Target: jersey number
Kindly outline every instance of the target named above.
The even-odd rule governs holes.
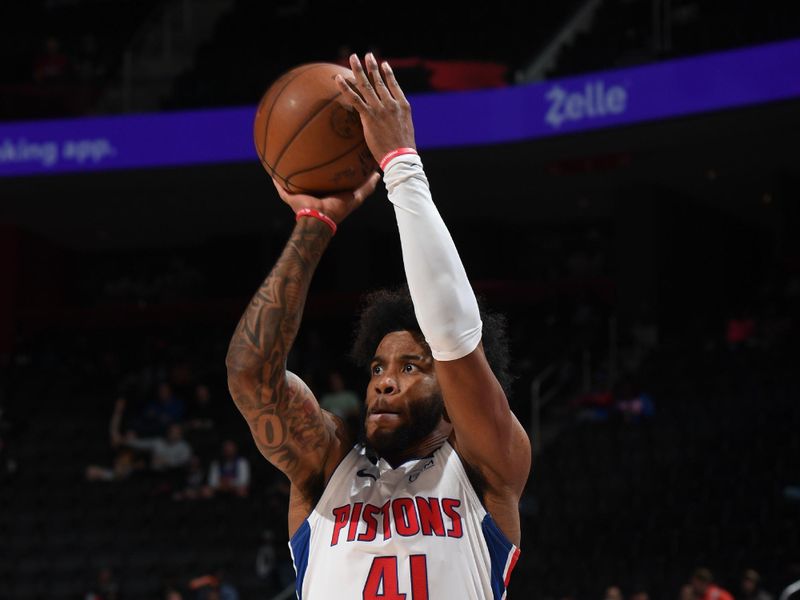
[[[397,560],[396,556],[374,557],[363,591],[362,600],[406,600],[406,593],[399,592]],[[423,554],[410,556],[411,600],[428,600],[428,588],[426,556]]]

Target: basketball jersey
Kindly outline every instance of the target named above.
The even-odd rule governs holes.
[[[481,503],[455,450],[446,442],[432,456],[409,461],[394,469],[382,458],[375,465],[367,457],[363,446],[355,445],[338,466],[314,509],[289,542],[297,576],[296,587],[298,600],[501,600],[505,598],[509,577],[520,552],[499,529]]]

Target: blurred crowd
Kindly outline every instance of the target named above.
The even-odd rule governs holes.
[[[60,39],[56,36],[51,36],[45,39],[39,52],[34,59],[32,67],[31,80],[40,85],[59,84],[70,82],[80,82],[89,83],[96,82],[104,76],[105,70],[98,49],[96,39],[91,34],[87,34],[82,37],[78,47],[70,51],[64,49]]]
[[[252,472],[254,468],[263,471],[260,488],[252,500],[267,503],[264,508],[277,523],[284,523],[289,490],[285,480],[279,476],[263,481],[265,462],[256,454],[248,432],[220,379],[220,369],[199,356],[203,353],[174,354],[179,344],[173,340],[168,359],[154,353],[152,358],[129,372],[122,367],[109,369],[116,374],[106,385],[118,388],[118,397],[108,399],[107,443],[108,459],[85,465],[84,476],[88,485],[107,486],[125,486],[130,480],[144,483],[151,498],[177,503],[224,503],[226,511],[235,511],[254,495]],[[359,426],[362,403],[359,394],[352,389],[344,373],[325,361],[309,361],[303,371],[316,390],[321,406],[339,416],[356,430]],[[282,589],[294,582],[294,576],[282,529],[264,528],[253,559],[255,576],[268,588]],[[169,600],[234,600],[240,597],[234,577],[219,569],[188,579],[165,578],[162,598]],[[86,595],[87,600],[104,600],[124,598],[124,585],[120,584],[111,568],[99,570],[93,589]],[[321,333],[312,331],[298,343],[298,351],[305,354],[315,348]],[[116,364],[116,360],[107,360],[107,366]]]
[[[183,308],[198,306],[209,298],[206,282],[217,281],[216,274],[197,270],[203,261],[177,251],[147,258],[107,256],[80,262],[98,273],[77,296],[90,310],[101,304],[113,311],[118,305],[171,303],[178,308],[168,322],[128,323],[129,312],[121,311],[109,324],[63,325],[33,341],[20,340],[8,370],[22,373],[34,366],[33,377],[66,382],[73,401],[85,407],[87,435],[97,436],[105,450],[83,459],[72,476],[87,490],[129,489],[146,490],[154,505],[190,512],[196,507],[224,506],[229,513],[257,504],[278,523],[258,522],[247,551],[251,553],[249,571],[275,590],[289,585],[294,577],[285,542],[285,506],[289,493],[284,478],[274,476],[258,453],[225,387],[224,356],[235,315],[195,316]],[[530,280],[518,283],[507,279],[515,267],[471,260],[489,305],[509,314],[516,381],[511,403],[525,426],[529,423],[530,381],[552,361],[566,360],[572,384],[581,384],[584,366],[588,366],[588,386],[567,388],[565,396],[574,398],[569,416],[580,421],[620,421],[638,431],[657,421],[670,401],[650,386],[653,362],[670,331],[665,331],[654,307],[642,305],[637,313],[616,324],[613,303],[603,286],[583,285],[608,276],[611,239],[600,227],[577,228],[573,235],[543,235],[537,240],[548,260],[532,261]],[[690,342],[721,357],[714,375],[747,386],[746,374],[755,369],[752,355],[791,346],[800,295],[798,278],[789,276],[770,282],[750,307],[721,312],[706,331],[691,332]],[[348,351],[352,313],[345,314],[308,314],[287,365],[306,380],[323,406],[357,428],[361,420],[363,375],[342,359]],[[16,448],[25,426],[24,405],[10,403],[14,386],[2,385],[0,400],[0,482],[36,469],[37,465],[17,458]],[[220,571],[211,564],[190,576],[164,581],[164,598],[234,598],[242,586],[239,572]],[[708,570],[698,569],[682,592],[668,591],[683,600],[731,600],[723,593],[726,584],[733,598],[768,600],[758,574],[749,569],[738,583],[715,583]],[[123,597],[126,576],[110,568],[97,572],[93,598]],[[648,600],[648,594],[663,599],[664,590],[609,587],[607,600]],[[498,283],[484,279],[494,269],[502,279]],[[783,589],[766,590],[777,600]],[[53,399],[55,413],[67,410]],[[107,265],[116,262],[126,267],[106,269]],[[468,247],[465,254],[482,250]]]
[[[788,575],[790,580],[795,575],[796,580],[789,583],[773,594],[763,588],[760,574],[752,568],[745,569],[742,573],[737,587],[729,591],[716,582],[713,574],[708,568],[700,567],[693,572],[687,583],[683,585],[676,596],[676,600],[795,600],[800,597],[800,565],[796,565]],[[616,585],[611,585],[606,590],[602,600],[650,600],[650,595],[646,587],[637,587],[624,594],[622,589]],[[662,590],[657,590],[659,596],[662,596]],[[566,597],[561,600],[567,600],[572,597]]]

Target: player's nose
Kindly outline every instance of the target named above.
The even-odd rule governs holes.
[[[375,389],[377,393],[384,395],[395,393],[399,389],[396,380],[392,377],[388,375],[385,375],[379,379],[375,383]]]

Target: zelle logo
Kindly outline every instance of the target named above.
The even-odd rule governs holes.
[[[569,91],[557,84],[546,93],[546,97],[550,104],[544,120],[553,127],[558,129],[565,121],[579,121],[585,119],[599,118],[603,116],[624,113],[627,107],[628,95],[626,89],[618,85],[607,87],[603,80],[586,83],[584,89],[580,91]]]

